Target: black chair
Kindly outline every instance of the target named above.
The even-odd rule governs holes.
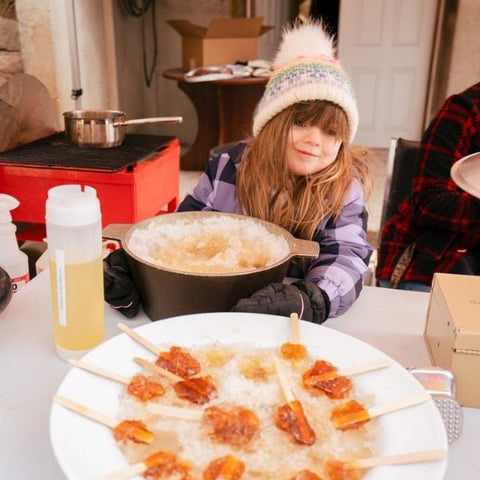
[[[377,240],[377,244],[380,249],[382,233],[385,222],[393,216],[397,211],[400,204],[410,193],[412,189],[412,181],[418,169],[420,157],[420,142],[401,138],[392,138],[390,144],[387,161],[383,206],[381,216],[380,227]],[[377,284],[375,273],[377,257],[376,250],[372,256],[364,284],[373,286]]]
[[[226,152],[227,151],[231,148],[238,143],[238,141],[236,142],[232,142],[224,144],[222,144],[212,148],[209,152],[209,160],[210,160],[219,155]]]
[[[392,138],[391,140],[387,162],[386,175],[386,180],[384,194],[384,201],[382,209],[380,228],[380,238],[385,223],[397,211],[400,204],[410,193],[412,189],[412,181],[417,172],[420,158],[420,142],[401,138]]]

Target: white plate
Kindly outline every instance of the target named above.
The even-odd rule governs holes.
[[[216,340],[227,343],[238,342],[247,342],[262,346],[277,347],[290,339],[289,318],[267,315],[235,313],[209,313],[170,318],[139,327],[135,330],[155,344],[199,345]],[[339,368],[388,359],[392,360],[392,366],[376,372],[357,376],[354,383],[362,393],[375,395],[375,406],[404,398],[424,391],[420,384],[402,366],[380,351],[352,337],[328,328],[301,321],[301,339],[314,357],[328,360]],[[123,455],[117,447],[109,429],[53,403],[50,418],[50,432],[54,453],[67,478],[71,480],[95,480],[124,468],[128,465]],[[446,434],[441,417],[433,401],[422,404],[378,418],[380,428],[375,448],[375,455],[390,455],[415,451],[448,448]],[[124,386],[75,368],[68,373],[56,393],[70,398],[112,417],[116,416],[119,394]],[[93,350],[84,357],[85,361],[128,376],[140,371],[140,367],[131,360],[135,356],[145,356],[145,349],[125,334],[120,334]],[[365,480],[442,480],[447,465],[445,460],[412,465],[379,467],[373,469],[365,476]]]
[[[464,157],[457,161],[451,168],[451,177],[458,186],[468,193],[475,197],[480,199],[480,152],[474,153]]]

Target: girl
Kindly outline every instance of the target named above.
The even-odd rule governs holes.
[[[358,112],[351,83],[334,56],[333,42],[319,23],[307,23],[284,30],[280,47],[274,61],[274,71],[254,114],[252,139],[239,143],[229,151],[211,160],[199,182],[178,207],[178,211],[209,210],[243,214],[276,223],[300,238],[317,241],[320,245],[320,253],[317,259],[293,262],[288,275],[302,279],[290,285],[279,283],[269,285],[248,298],[240,300],[232,310],[286,315],[302,311],[304,319],[321,324],[328,316],[335,316],[347,310],[359,295],[372,251],[366,240],[367,214],[365,208],[365,198],[369,187],[367,150],[351,146],[358,124]]]

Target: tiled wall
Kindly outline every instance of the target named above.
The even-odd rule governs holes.
[[[16,20],[12,18],[0,17],[0,85],[6,82],[9,77],[17,73],[23,72],[23,66],[20,41],[17,24]]]

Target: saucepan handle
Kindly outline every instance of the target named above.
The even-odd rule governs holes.
[[[292,256],[318,257],[320,249],[318,242],[301,239],[293,238],[291,252]]]
[[[165,124],[169,124],[173,125],[182,123],[183,117],[176,116],[178,117],[157,117],[136,119],[114,122],[113,125],[114,127],[131,125],[146,124],[158,123]]]
[[[102,236],[104,239],[120,241],[121,242],[124,235],[132,225],[130,224],[110,224],[103,228],[102,232]]]

